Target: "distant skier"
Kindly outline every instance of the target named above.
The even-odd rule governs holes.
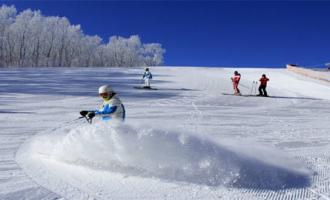
[[[231,78],[233,84],[234,92],[235,95],[241,95],[240,91],[238,87],[241,76],[241,74],[236,71],[234,72],[234,76],[232,77]]]
[[[259,95],[257,96],[263,96],[267,97],[268,95],[266,90],[267,84],[267,82],[270,80],[265,76],[267,75],[263,74],[259,81],[260,81],[259,91]]]
[[[103,100],[103,104],[99,110],[85,111],[81,111],[80,114],[85,117],[91,123],[92,118],[96,116],[98,116],[102,117],[102,120],[106,120],[115,119],[124,120],[125,118],[125,110],[124,106],[121,101],[116,95],[116,94],[113,90],[109,85],[104,85],[100,87],[98,91],[100,96]]]
[[[144,73],[143,76],[144,81],[145,85],[144,83],[144,88],[150,88],[150,82],[152,78],[152,75],[150,71],[149,72],[149,68],[146,68]]]

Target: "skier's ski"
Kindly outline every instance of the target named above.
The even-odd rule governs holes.
[[[136,86],[132,88],[137,89],[151,90],[157,90],[157,88],[153,88],[145,86]]]
[[[240,95],[228,93],[222,93],[222,95],[227,95],[236,96],[240,97],[238,96],[245,97],[270,97],[268,96],[251,95],[246,95],[240,94]]]
[[[222,95],[226,95],[239,96],[245,96],[241,94],[236,94],[228,93],[222,93]]]

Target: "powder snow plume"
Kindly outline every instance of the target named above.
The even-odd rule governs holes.
[[[38,135],[32,142],[35,149],[31,152],[62,162],[93,168],[97,170],[106,170],[130,175],[163,179],[167,181],[177,181],[210,186],[224,186],[246,188],[280,189],[298,187],[304,187],[309,184],[311,175],[310,171],[298,163],[276,151],[260,148],[253,145],[246,146],[228,141],[223,143],[215,142],[210,138],[163,128],[159,129],[149,128],[144,125],[131,124],[125,123],[116,125],[102,122],[91,125],[83,125],[60,128],[51,133]]]

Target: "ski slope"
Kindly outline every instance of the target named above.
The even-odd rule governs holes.
[[[1,122],[0,143],[0,199],[260,199],[330,199],[330,127],[329,123],[330,89],[329,84],[294,74],[283,69],[237,69],[242,75],[240,86],[241,93],[249,95],[254,92],[252,82],[257,80],[264,72],[271,79],[267,88],[270,98],[223,95],[223,93],[232,93],[231,76],[235,69],[225,68],[156,67],[151,70],[154,77],[151,85],[159,90],[137,90],[132,87],[141,85],[142,68],[120,69],[122,68],[36,69],[13,70],[2,69],[0,75],[0,118]],[[100,100],[97,94],[98,87],[104,84],[111,84],[126,107],[127,117],[124,123],[104,123],[96,118],[91,126],[83,120],[76,120],[80,110],[94,109],[99,106]]]

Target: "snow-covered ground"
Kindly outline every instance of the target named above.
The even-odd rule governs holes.
[[[242,93],[249,95],[253,93],[252,82],[257,80],[265,72],[270,79],[268,90],[270,98],[243,96],[222,95],[232,92],[230,77],[235,69],[174,67],[152,67],[154,78],[152,85],[159,90],[137,90],[132,87],[141,84],[142,68],[123,69],[119,68],[40,69],[0,70],[0,199],[201,199],[330,199],[330,127],[329,123],[330,93],[330,85],[294,74],[283,69],[238,69],[242,76],[240,88]],[[125,104],[127,117],[123,124],[113,123],[105,123],[96,119],[92,125],[77,119],[80,110],[96,109],[100,102],[96,88],[104,84],[111,84]]]

